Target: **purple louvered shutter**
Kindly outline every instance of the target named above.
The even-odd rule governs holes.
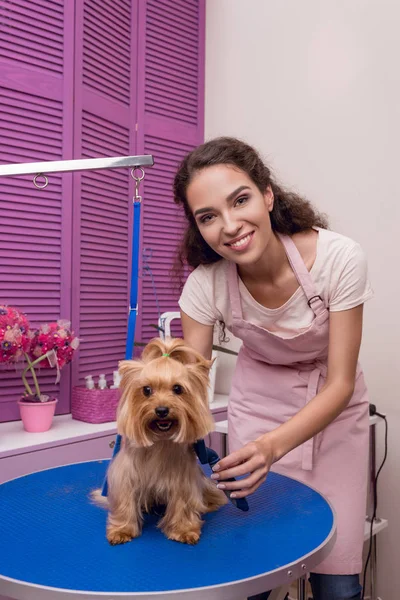
[[[82,340],[79,352],[79,360],[73,363],[73,384],[82,383],[86,375],[104,373],[112,382],[112,371],[118,368],[118,361],[124,358],[127,324],[132,217],[131,213],[132,183],[128,170],[101,170],[77,174],[74,181],[73,276],[72,311]],[[111,4],[93,0],[78,1],[76,18],[77,28],[75,98],[75,133],[74,156],[80,158],[131,155],[135,154],[136,96],[135,87],[137,4],[128,0],[116,0]]]
[[[147,258],[143,267],[140,294],[141,311],[136,338],[148,340],[156,332],[149,326],[157,321],[158,311],[150,267],[161,312],[176,309],[177,294],[170,285],[169,271],[182,226],[172,201],[171,188],[174,171],[183,155],[203,139],[204,0],[119,0],[105,4],[99,0],[57,0],[39,4],[36,0],[2,1],[0,8],[0,163],[11,163],[132,154],[155,154],[156,166],[147,170],[142,217],[142,250]],[[82,342],[74,362],[63,371],[60,387],[54,386],[54,372],[41,372],[42,390],[59,396],[58,413],[69,412],[71,377],[73,384],[82,383],[85,374],[105,372],[109,377],[125,351],[132,223],[131,200],[134,186],[126,170],[51,175],[47,190],[36,190],[28,176],[0,178],[0,193],[3,227],[0,233],[0,301],[17,306],[26,311],[34,324],[69,317]],[[19,418],[16,401],[22,389],[19,373],[0,370],[0,421]]]
[[[152,326],[157,323],[159,313],[177,309],[178,291],[171,280],[170,271],[183,229],[183,216],[172,200],[172,183],[177,166],[186,153],[203,141],[204,101],[204,31],[205,9],[203,0],[142,0],[139,4],[139,28],[138,83],[139,87],[138,122],[138,153],[154,154],[155,164],[145,178],[144,192],[141,255],[141,291],[139,299],[140,310],[136,340],[147,341],[157,333]]]
[[[72,120],[73,100],[72,96],[73,16],[73,0],[53,0],[47,3],[24,0],[17,2],[3,0],[0,5],[0,164],[67,159],[72,158]],[[5,177],[0,178],[0,207],[2,218],[0,237],[0,302],[18,307],[26,312],[33,325],[70,317],[71,250],[70,246],[72,199],[70,174],[49,176],[49,186],[43,190],[35,189],[31,176]],[[20,374],[0,368],[0,422],[19,418],[17,400],[23,390]],[[68,412],[70,391],[70,366],[62,371],[61,386],[54,386],[55,371],[41,371],[40,380],[42,392],[57,395],[59,399],[57,413]]]

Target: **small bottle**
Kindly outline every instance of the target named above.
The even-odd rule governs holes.
[[[85,377],[86,383],[86,389],[94,389],[95,385],[93,380],[92,375],[89,375]]]
[[[106,389],[107,387],[107,382],[105,378],[105,374],[100,374],[98,382],[98,388],[101,389]]]
[[[110,389],[118,389],[120,384],[121,378],[119,371],[114,371],[113,374],[113,385],[110,386]]]

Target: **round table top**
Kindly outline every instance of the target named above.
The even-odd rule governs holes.
[[[141,536],[124,545],[110,546],[105,537],[106,511],[92,504],[89,499],[90,490],[101,487],[109,460],[72,464],[35,473],[0,484],[0,593],[23,600],[55,600],[59,598],[134,598],[138,600],[168,598],[235,600],[288,583],[309,571],[326,557],[333,545],[335,537],[334,514],[328,502],[318,493],[300,482],[271,472],[265,483],[248,499],[250,510],[244,513],[230,503],[216,512],[205,515],[201,539],[197,545],[191,546],[168,540],[156,526],[158,517],[154,515],[147,516]]]

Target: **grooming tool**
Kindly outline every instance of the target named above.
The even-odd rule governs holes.
[[[204,439],[202,440],[198,440],[193,446],[201,464],[209,464],[211,468],[218,463],[220,459],[217,453],[213,449],[206,447]],[[228,499],[233,503],[236,507],[245,512],[249,510],[249,506],[246,498],[231,498],[228,490],[223,490]],[[230,478],[223,481],[235,481],[235,478]]]

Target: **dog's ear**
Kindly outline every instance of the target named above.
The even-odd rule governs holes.
[[[188,364],[188,368],[189,367],[193,369],[197,369],[202,372],[206,374],[207,377],[216,358],[209,360],[205,359],[202,355],[197,355],[197,353],[196,352],[195,360]]]
[[[187,374],[191,383],[192,392],[196,397],[201,398],[207,405],[208,403],[209,371],[213,361],[205,361],[189,364],[186,365]]]
[[[127,386],[136,380],[142,371],[143,367],[142,361],[132,360],[124,360],[119,362],[119,366],[118,370],[121,377],[121,387],[123,388]]]
[[[141,361],[131,360],[124,360],[119,362],[118,369],[121,376],[120,388],[121,394],[117,411],[117,430],[120,435],[127,435],[127,430],[131,424],[131,413],[128,400],[131,396],[131,392],[136,388],[139,378],[144,366]]]

